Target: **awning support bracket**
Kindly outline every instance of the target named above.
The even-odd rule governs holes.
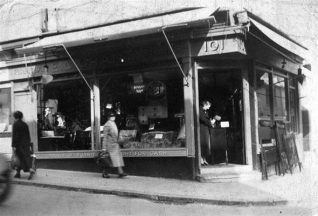
[[[70,59],[78,71],[88,87],[91,91],[93,96],[93,101],[94,99],[94,92],[93,90],[86,79],[78,66],[75,61],[70,54],[66,48],[64,44],[56,44],[58,45],[46,46],[48,47],[43,47],[43,49],[46,49],[54,47],[63,47],[63,48]]]
[[[184,72],[180,64],[174,51],[173,50],[173,49],[166,34],[164,30],[164,28],[161,29],[165,39],[174,58],[182,74],[185,79],[186,84],[185,84],[188,88],[189,86],[188,77]]]

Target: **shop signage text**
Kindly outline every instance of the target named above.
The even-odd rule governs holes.
[[[125,151],[127,152],[123,152],[123,156],[126,157],[154,157],[167,156],[167,152],[165,151]]]

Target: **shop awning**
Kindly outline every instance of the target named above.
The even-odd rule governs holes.
[[[91,29],[75,32],[60,34],[46,37],[37,42],[23,48],[16,49],[17,53],[21,54],[28,53],[35,53],[43,51],[44,48],[57,46],[62,44],[66,47],[72,47],[92,44],[105,41],[109,41],[146,35],[160,32],[163,28],[167,29],[173,28],[188,27],[205,24],[211,26],[215,23],[215,19],[211,15],[214,11],[210,8],[200,8],[193,10],[163,15],[155,17],[137,20]]]
[[[31,44],[35,42],[39,41],[39,38],[35,37],[37,38],[34,38],[22,40],[17,41],[13,42],[9,42],[1,44],[0,45],[0,52],[8,50],[10,50],[24,47],[27,44]]]
[[[252,24],[260,31],[271,40],[278,45],[291,53],[292,53],[296,55],[302,59],[307,59],[308,57],[308,49],[299,43],[292,39],[282,32],[277,29],[254,15],[249,14],[249,18]]]

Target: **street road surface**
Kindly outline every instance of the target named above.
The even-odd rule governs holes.
[[[105,216],[115,216],[119,215],[124,216],[136,215],[153,216],[176,216],[180,215],[195,216],[235,216],[242,215],[273,216],[277,215],[282,216],[284,215],[289,216],[293,215],[302,216],[312,215],[309,209],[292,206],[277,206],[259,207],[255,206],[249,207],[226,206],[195,204],[180,204],[162,203],[139,199],[122,197],[111,195],[95,194],[91,193],[70,191],[31,186],[14,185],[13,192],[9,199],[4,204],[0,205],[0,216],[73,216],[77,216],[81,215],[90,216],[96,216],[100,215]]]

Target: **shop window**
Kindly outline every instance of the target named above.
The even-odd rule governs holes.
[[[185,147],[184,112],[183,114],[184,103],[182,79],[177,72],[169,72],[165,73],[161,72],[149,72],[145,73],[140,73],[117,76],[111,76],[100,79],[99,84],[100,88],[101,118],[101,125],[103,126],[107,120],[107,114],[110,112],[116,112],[116,123],[119,130],[119,143],[123,149],[171,148]],[[100,138],[103,139],[103,133]]]
[[[273,75],[273,102],[274,120],[276,121],[280,121],[284,122],[287,121],[287,110],[286,103],[287,105],[286,96],[286,87],[285,89],[286,78],[275,75]]]
[[[6,132],[10,132],[11,130],[10,124],[11,125],[12,123],[11,115],[11,89],[9,88],[0,88],[0,133]]]
[[[257,86],[258,106],[258,111],[259,119],[264,120],[270,120],[271,118],[270,96],[270,83],[269,74],[265,72],[259,71],[257,71]]]
[[[275,121],[278,121],[286,124],[286,128],[290,131],[296,132],[299,131],[298,103],[297,88],[297,82],[293,76],[289,75],[288,79],[282,75],[272,73],[268,73],[258,69],[257,74],[257,89],[258,103],[259,127],[259,135],[264,138],[263,141],[266,142],[271,142],[271,139],[275,137],[268,127]]]
[[[72,80],[60,82],[55,82],[45,85],[39,86],[38,93],[38,125],[39,145],[38,147],[39,151],[56,151],[79,150],[87,150],[91,149],[91,138],[90,140],[91,133],[90,129],[91,124],[90,119],[90,92],[83,80],[78,79],[76,80]]]

